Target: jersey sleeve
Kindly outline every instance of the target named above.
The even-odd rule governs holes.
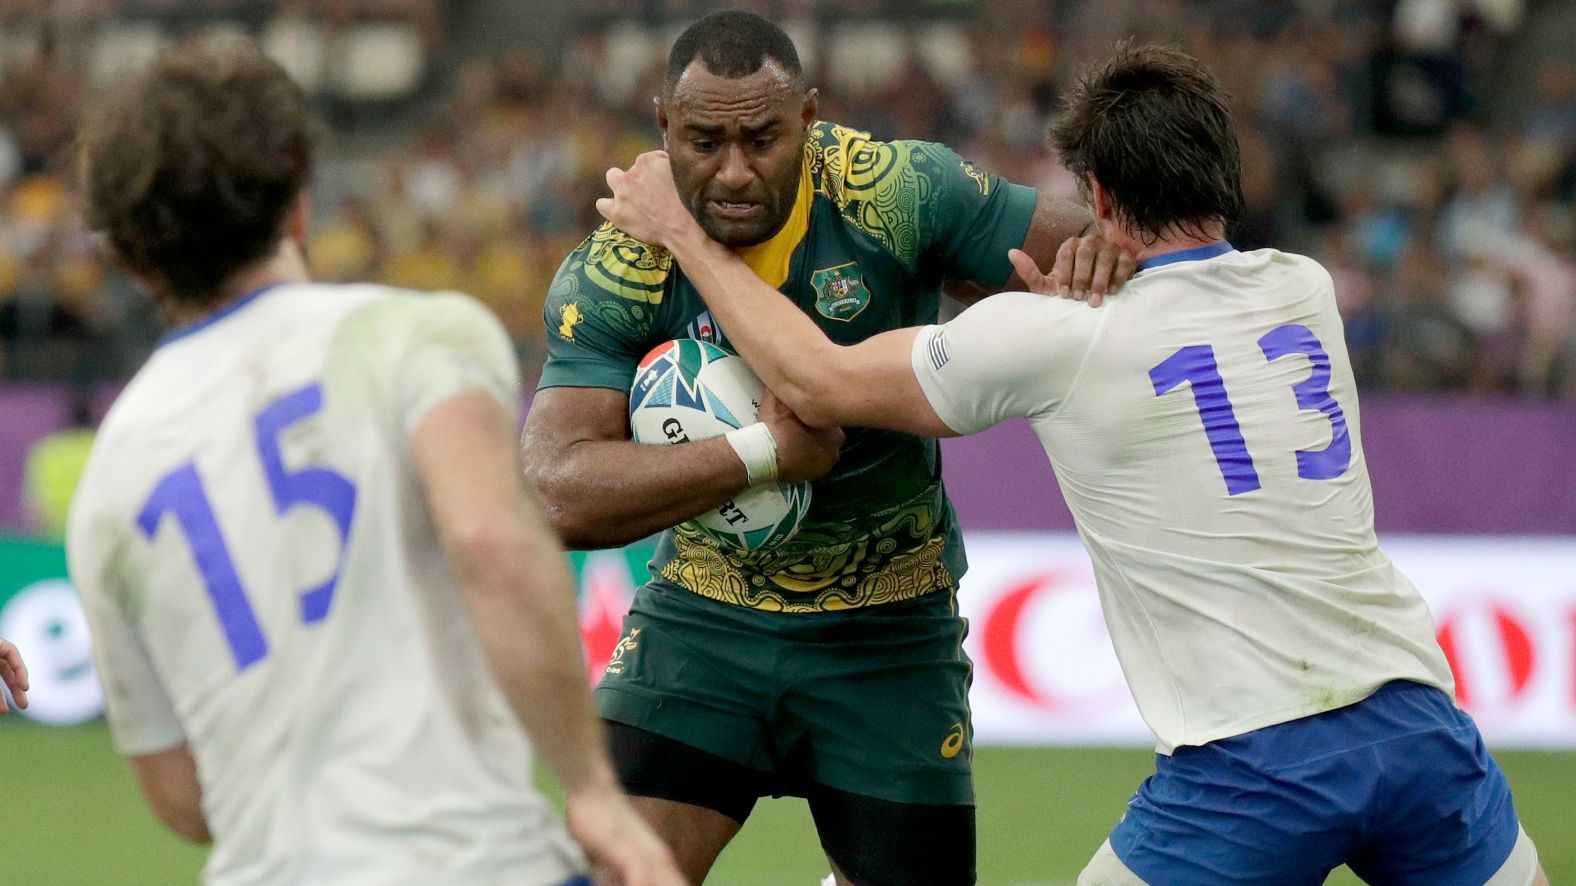
[[[655,310],[661,303],[672,266],[671,257],[605,224],[567,258],[554,278],[543,309],[548,355],[537,387],[589,387],[610,388],[629,392],[639,360],[649,348]]]
[[[974,434],[1012,417],[1038,417],[1054,411],[1072,389],[1091,342],[1092,310],[1084,303],[1019,292],[998,294],[980,301],[947,324],[923,327],[911,350],[911,365],[923,392],[939,418],[957,434]]]
[[[456,292],[410,293],[370,303],[346,321],[336,356],[354,372],[376,373],[375,387],[385,391],[403,431],[408,434],[431,408],[458,395],[480,393],[497,401],[512,418],[518,416],[522,401],[518,361],[509,337],[494,314],[474,299]]]
[[[185,743],[185,735],[172,702],[158,676],[143,638],[125,606],[125,590],[113,566],[120,559],[112,554],[118,531],[109,521],[101,520],[90,495],[84,495],[73,507],[67,540],[70,574],[85,611],[92,640],[93,660],[103,689],[106,715],[117,752],[128,757],[165,751]]]
[[[522,399],[518,360],[506,331],[493,313],[471,297],[455,293],[441,293],[422,298],[407,352],[399,364],[394,395],[407,432],[412,431],[426,413],[441,402],[463,394],[483,394],[497,401],[512,419],[517,419]]]
[[[1029,231],[1037,198],[1036,191],[980,170],[945,145],[917,141],[911,151],[915,162],[929,178],[929,198],[920,203],[923,255],[930,257],[947,277],[979,282],[992,287],[1001,286],[1011,277],[1012,269],[1006,253],[1022,246]]]

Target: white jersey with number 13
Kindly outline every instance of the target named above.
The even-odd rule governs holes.
[[[1454,691],[1426,604],[1378,546],[1355,387],[1329,274],[1312,259],[1271,250],[1242,253],[1223,246],[1161,257],[1100,307],[1024,293],[1006,293],[986,299],[946,325],[922,330],[911,353],[914,371],[940,419],[959,433],[974,433],[1010,417],[1026,415],[1045,448],[1094,566],[1109,632],[1140,711],[1166,753],[1354,703],[1391,680],[1411,680]]]

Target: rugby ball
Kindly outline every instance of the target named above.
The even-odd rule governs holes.
[[[655,347],[639,363],[630,396],[630,427],[635,441],[652,444],[674,444],[711,438],[754,423],[765,387],[741,358],[711,343],[693,339],[677,339]],[[810,483],[787,484],[773,481],[753,486],[719,507],[704,513],[687,524],[732,550],[748,552],[763,550],[782,543],[796,533],[810,505]]]

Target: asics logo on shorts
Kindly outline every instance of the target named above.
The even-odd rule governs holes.
[[[955,723],[942,743],[940,749],[940,755],[945,759],[954,759],[963,748],[965,741],[965,731],[962,723]]]

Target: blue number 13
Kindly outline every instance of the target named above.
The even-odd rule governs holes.
[[[172,514],[185,535],[239,672],[267,656],[268,644],[246,594],[194,462],[189,461],[164,476],[155,487],[139,515],[137,524],[146,537],[153,540],[165,514]],[[302,593],[300,607],[302,622],[313,623],[326,617],[342,566],[343,550],[355,508],[356,490],[350,480],[335,471],[313,467],[292,471],[284,467],[278,438],[288,428],[322,409],[322,387],[315,383],[284,396],[263,410],[254,421],[258,450],[277,513],[282,516],[297,504],[317,507],[333,518],[341,539],[341,561],[327,581]]]
[[[1217,367],[1213,349],[1208,344],[1183,347],[1149,371],[1156,396],[1164,395],[1185,383],[1189,384],[1214,456],[1226,483],[1229,496],[1261,489],[1260,481]],[[1306,326],[1291,324],[1274,329],[1259,339],[1258,345],[1269,362],[1296,352],[1308,356],[1312,369],[1310,376],[1292,388],[1299,408],[1323,412],[1332,424],[1332,441],[1323,449],[1297,451],[1298,475],[1305,479],[1321,480],[1339,477],[1351,464],[1351,443],[1343,411],[1328,390],[1331,375],[1330,360],[1318,339]]]

